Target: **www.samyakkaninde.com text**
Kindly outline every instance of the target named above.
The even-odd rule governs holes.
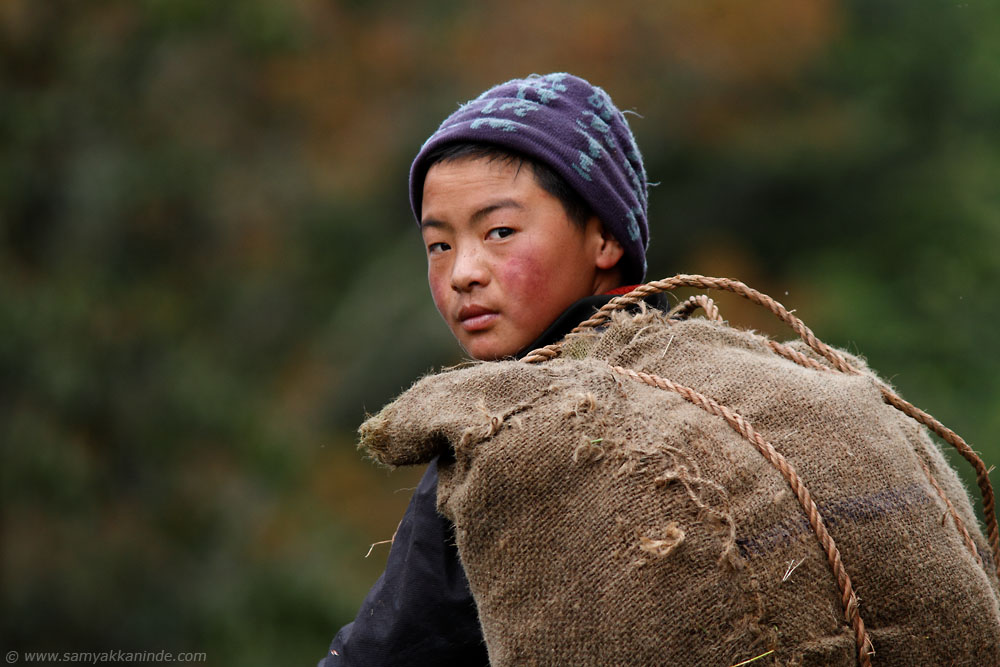
[[[26,663],[63,663],[74,664],[139,663],[198,663],[207,661],[207,654],[203,652],[185,652],[175,653],[163,650],[159,651],[142,651],[109,650],[105,651],[91,651],[75,652],[71,651],[55,652],[45,652],[41,651],[31,652],[8,651],[5,656],[7,664]]]

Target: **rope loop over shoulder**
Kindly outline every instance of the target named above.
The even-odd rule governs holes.
[[[733,292],[767,309],[788,326],[813,350],[832,364],[836,370],[847,374],[862,375],[861,371],[850,364],[843,355],[817,338],[810,329],[779,302],[737,280],[692,274],[680,274],[673,277],[649,282],[624,295],[616,297],[603,306],[591,317],[574,328],[563,341],[531,352],[522,360],[527,363],[538,363],[557,357],[566,341],[577,335],[606,323],[613,313],[624,309],[654,294],[684,287],[719,290]],[[994,493],[986,465],[970,446],[957,434],[930,415],[904,400],[882,382],[878,380],[878,386],[885,402],[927,427],[958,451],[973,466],[981,496],[988,540],[996,573],[1000,578],[1000,531],[996,518]],[[778,353],[802,365],[815,368],[824,366],[779,343],[772,343],[771,347]],[[676,308],[675,312],[689,314],[698,307],[706,307],[694,297]],[[711,306],[705,309],[711,319],[721,320],[710,299],[704,298]]]
[[[994,494],[985,463],[962,438],[931,416],[903,399],[882,381],[852,365],[841,353],[819,340],[805,324],[777,301],[737,280],[683,274],[641,285],[627,294],[614,298],[588,319],[576,327],[560,342],[533,351],[522,360],[527,363],[539,363],[558,357],[564,344],[574,337],[607,323],[612,314],[637,303],[654,294],[682,287],[723,290],[738,294],[768,310],[793,330],[807,346],[833,366],[827,366],[782,343],[767,341],[774,352],[804,367],[823,371],[868,376],[875,382],[885,402],[934,432],[956,449],[974,468],[982,499],[988,540],[996,573],[1000,578],[1000,533],[997,523]],[[856,638],[858,663],[866,666],[871,664],[872,645],[858,609],[858,601],[838,550],[805,484],[785,458],[738,414],[691,388],[678,385],[663,377],[613,365],[613,371],[649,385],[675,392],[710,413],[721,417],[755,446],[758,450],[782,475],[795,493],[826,555],[839,587],[846,620],[852,627]],[[670,312],[671,318],[685,318],[699,308],[704,309],[710,321],[723,322],[713,301],[703,294],[689,298]],[[982,563],[971,536],[925,464],[924,471],[933,487],[946,504],[957,529],[977,560]]]

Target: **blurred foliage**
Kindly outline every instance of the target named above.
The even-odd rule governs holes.
[[[569,70],[605,87],[631,117],[652,180],[650,278],[689,271],[740,278],[780,298],[828,341],[862,353],[912,400],[964,434],[990,464],[1000,461],[1000,356],[988,345],[1000,325],[995,288],[1000,279],[1000,7],[992,3],[819,0],[669,1],[502,3],[243,0],[239,2],[8,0],[0,5],[0,395],[3,637],[8,650],[206,650],[211,664],[311,664],[321,657],[337,628],[349,620],[384,562],[384,546],[365,559],[369,544],[392,535],[420,470],[385,475],[353,451],[353,430],[365,416],[430,368],[461,358],[425,293],[423,259],[406,200],[406,168],[422,141],[457,103],[500,81],[532,72]],[[722,297],[729,319],[786,336],[760,315]]]

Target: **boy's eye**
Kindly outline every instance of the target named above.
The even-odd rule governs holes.
[[[488,238],[497,239],[502,239],[507,237],[513,234],[514,230],[510,228],[504,227],[498,227],[490,230],[488,234]]]
[[[443,252],[450,249],[450,247],[447,243],[443,242],[436,242],[428,245],[428,253],[433,254],[439,252]]]

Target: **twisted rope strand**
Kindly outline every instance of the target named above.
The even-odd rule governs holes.
[[[1000,534],[995,513],[995,502],[994,493],[989,477],[989,472],[981,458],[974,451],[960,436],[927,413],[907,402],[880,383],[880,389],[885,401],[897,409],[929,428],[951,445],[972,465],[976,472],[977,484],[981,493],[985,520],[987,528],[987,535],[994,561],[995,570],[1000,578]]]
[[[970,551],[981,568],[985,566],[973,540],[965,525],[960,518],[956,509],[937,482],[930,469],[924,460],[918,456],[918,460],[928,480],[938,495],[945,504],[950,515],[956,527],[961,534],[966,546]]]
[[[835,370],[781,343],[769,339],[767,343],[771,349],[780,355],[804,367],[825,372],[836,372]]]
[[[752,428],[741,415],[720,404],[714,400],[686,386],[680,385],[660,376],[618,366],[611,366],[614,372],[627,376],[651,386],[677,393],[693,404],[712,414],[723,418],[735,430],[752,443],[759,452],[779,471],[796,495],[826,555],[839,587],[846,621],[852,626],[855,634],[859,663],[866,667],[871,665],[870,650],[871,642],[860,614],[858,600],[836,544],[826,527],[821,514],[809,491],[787,459]]]
[[[686,318],[696,310],[701,307],[705,312],[707,318],[720,323],[724,322],[714,301],[706,295],[702,294],[692,296],[674,308],[667,316],[682,319]]]
[[[562,347],[562,342],[557,342],[534,350],[521,359],[525,363],[536,363],[550,360],[559,355]]]

